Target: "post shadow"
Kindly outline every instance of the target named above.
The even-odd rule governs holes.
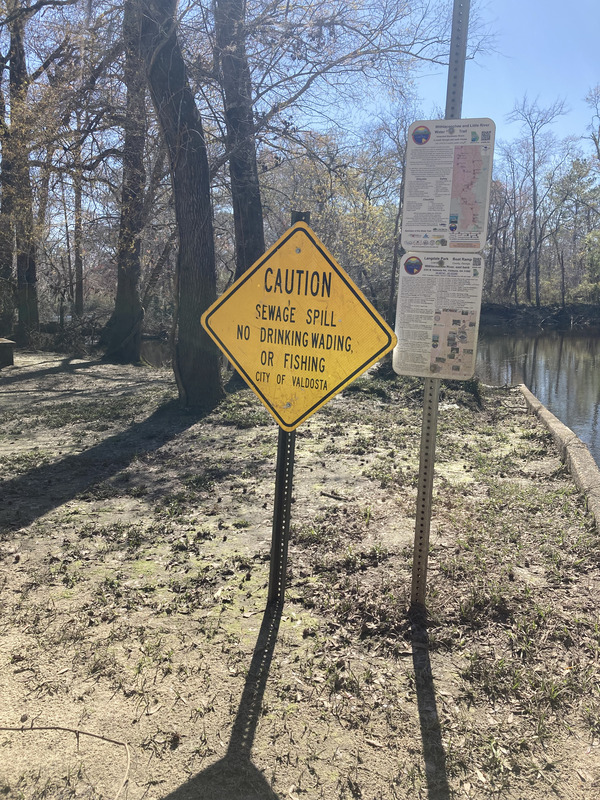
[[[167,795],[163,800],[279,800],[279,796],[272,790],[264,776],[251,761],[251,751],[258,723],[281,618],[283,602],[267,605],[258,637],[225,756]]]
[[[182,410],[176,401],[171,401],[159,408],[145,420],[131,425],[126,429],[79,453],[69,455],[56,462],[44,464],[16,477],[0,482],[0,532],[6,532],[27,526],[48,512],[73,499],[92,487],[111,477],[128,465],[137,456],[156,451],[168,441],[206,416],[212,409],[194,412]]]
[[[419,718],[423,749],[428,796],[428,800],[451,800],[446,770],[446,757],[443,745],[431,665],[429,654],[429,642],[424,608],[416,604],[410,609],[409,618],[411,626],[411,634],[413,661]]]

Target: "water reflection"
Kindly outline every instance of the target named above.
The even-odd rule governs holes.
[[[600,464],[600,336],[554,332],[552,333],[504,335],[481,334],[478,348],[477,375],[485,383],[496,385],[510,385],[524,383],[549,410],[576,433],[588,446],[597,463]]]

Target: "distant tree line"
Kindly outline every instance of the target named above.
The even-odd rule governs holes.
[[[583,150],[581,140],[574,137],[559,140],[552,134],[552,123],[565,112],[564,102],[559,101],[545,108],[525,97],[515,105],[510,120],[520,123],[521,134],[511,143],[501,142],[496,149],[494,177],[491,194],[485,298],[500,303],[533,305],[564,304],[568,302],[597,303],[600,299],[600,85],[590,91],[586,99],[590,107],[590,121],[587,139],[591,146]]]

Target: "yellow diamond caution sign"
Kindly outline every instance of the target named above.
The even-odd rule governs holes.
[[[285,431],[291,431],[395,346],[397,337],[306,224],[298,223],[290,229],[202,315],[202,325]]]

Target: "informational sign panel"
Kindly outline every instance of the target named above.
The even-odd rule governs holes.
[[[397,337],[306,224],[298,223],[291,228],[204,313],[201,323],[285,431],[291,431],[395,346]]]
[[[481,255],[436,253],[409,253],[403,257],[400,269],[396,324],[398,342],[393,355],[393,368],[396,373],[409,376],[461,379],[468,379],[474,375],[483,279],[483,260]]]
[[[491,119],[458,119],[414,122],[409,129],[408,140],[401,240],[405,251],[481,251],[485,245],[493,160],[495,125]]]

